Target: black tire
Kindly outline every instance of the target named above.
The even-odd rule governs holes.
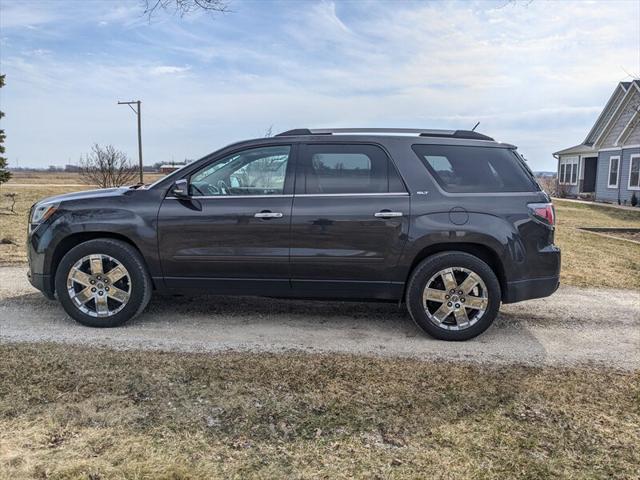
[[[65,254],[58,266],[55,277],[55,287],[57,296],[67,314],[80,323],[87,326],[102,328],[107,328],[119,326],[140,314],[148,304],[152,291],[152,283],[143,260],[138,251],[126,242],[105,238],[86,241],[78,245]],[[122,264],[128,271],[131,284],[129,298],[121,310],[109,317],[95,317],[81,311],[72,300],[67,287],[67,277],[74,264],[84,257],[93,254],[101,254],[110,256]]]
[[[452,341],[462,341],[470,339],[482,333],[492,324],[498,313],[501,302],[501,290],[499,282],[494,272],[486,263],[475,256],[464,252],[454,251],[448,251],[436,254],[424,260],[416,266],[410,277],[406,292],[406,303],[410,314],[415,323],[424,331],[433,337],[438,339]],[[487,308],[475,324],[460,330],[448,330],[437,325],[429,319],[423,304],[423,293],[427,283],[433,276],[444,269],[457,267],[470,270],[476,273],[483,281],[486,286],[488,297]]]

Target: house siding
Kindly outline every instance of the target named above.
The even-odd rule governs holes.
[[[617,203],[619,197],[622,203],[626,202],[629,203],[633,194],[634,190],[629,190],[628,186],[630,170],[630,163],[631,155],[636,154],[640,154],[640,148],[623,148],[616,151],[600,151],[598,157],[598,167],[596,183],[596,200]],[[609,160],[611,156],[620,156],[619,179],[618,188],[608,188]],[[636,196],[640,196],[640,192],[636,192]]]

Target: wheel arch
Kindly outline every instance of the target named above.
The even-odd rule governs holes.
[[[55,287],[55,278],[59,264],[66,253],[76,246],[89,240],[102,239],[111,239],[123,241],[133,247],[139,253],[144,264],[147,269],[149,268],[140,248],[128,237],[119,233],[95,231],[93,232],[78,232],[70,234],[61,240],[56,246],[51,256],[50,267],[52,287],[52,292]],[[155,286],[152,278],[152,285],[155,290]]]
[[[419,263],[431,256],[445,251],[456,252],[464,252],[475,256],[486,263],[493,271],[498,279],[500,286],[503,298],[507,288],[507,282],[504,265],[500,258],[499,254],[491,248],[483,244],[467,242],[459,242],[457,243],[438,243],[426,246],[416,254],[412,262],[407,275],[405,283],[405,291],[403,294],[403,299],[405,294],[409,278]]]

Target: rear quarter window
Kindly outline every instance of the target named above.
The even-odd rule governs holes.
[[[480,193],[525,192],[538,191],[539,187],[525,167],[519,157],[511,150],[504,148],[465,146],[435,145],[413,145],[412,148],[419,158],[445,191],[455,193]]]

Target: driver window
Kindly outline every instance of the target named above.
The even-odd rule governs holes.
[[[290,152],[290,146],[271,146],[251,149],[238,152],[206,166],[191,176],[190,187],[190,195],[195,196],[229,196],[252,195],[274,195],[283,194],[284,190],[286,170]]]

